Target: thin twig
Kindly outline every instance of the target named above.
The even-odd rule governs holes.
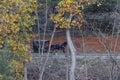
[[[47,60],[48,62],[50,52],[52,40],[53,40],[54,34],[56,30],[56,27],[54,27],[54,30],[52,34],[49,46],[47,57],[43,65],[40,76],[39,80],[42,80],[43,74],[45,70],[46,64],[47,66]]]

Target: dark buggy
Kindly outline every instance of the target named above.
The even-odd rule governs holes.
[[[45,48],[49,46],[49,41],[47,40],[33,40],[33,53],[38,53],[44,51],[42,52],[47,52],[47,48]],[[43,46],[43,44],[44,44],[44,45]]]

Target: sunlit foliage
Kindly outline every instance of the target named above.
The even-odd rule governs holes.
[[[23,63],[29,60],[30,58],[31,60],[31,56],[29,55],[28,57],[29,48],[30,50],[30,45],[28,44],[30,41],[31,34],[30,36],[29,32],[31,29],[30,25],[34,24],[35,16],[35,14],[34,16],[36,10],[38,9],[36,8],[42,4],[37,4],[36,0],[1,0],[0,3],[0,49],[4,49],[2,48],[6,46],[3,44],[7,43],[8,44],[8,48],[7,48],[9,53],[11,54],[11,58],[13,59],[11,63],[12,68],[12,72],[16,73],[16,76],[14,76],[18,79],[16,80],[21,80],[23,79],[19,79],[17,75],[21,75],[18,73],[23,71],[23,69],[22,69],[23,67]],[[0,75],[2,76],[1,73]]]
[[[80,28],[84,23],[85,25],[86,21],[84,18],[84,12],[83,14],[84,6],[87,5],[94,4],[98,4],[99,7],[101,5],[95,1],[97,0],[95,0],[92,2],[89,0],[61,0],[56,7],[57,13],[55,14],[51,14],[51,20],[55,23],[57,27],[64,28],[70,28],[76,26],[74,27],[79,27]]]

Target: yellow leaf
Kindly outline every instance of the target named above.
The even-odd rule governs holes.
[[[0,74],[0,80],[2,80],[3,75]]]
[[[65,0],[69,3],[72,1],[70,0]]]
[[[97,5],[98,7],[102,5],[103,4],[99,3]]]

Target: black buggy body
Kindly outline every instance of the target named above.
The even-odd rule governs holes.
[[[49,46],[49,41],[47,40],[39,40],[35,39],[37,40],[33,40],[33,53],[38,53],[44,51],[42,52],[47,52],[46,47]]]

